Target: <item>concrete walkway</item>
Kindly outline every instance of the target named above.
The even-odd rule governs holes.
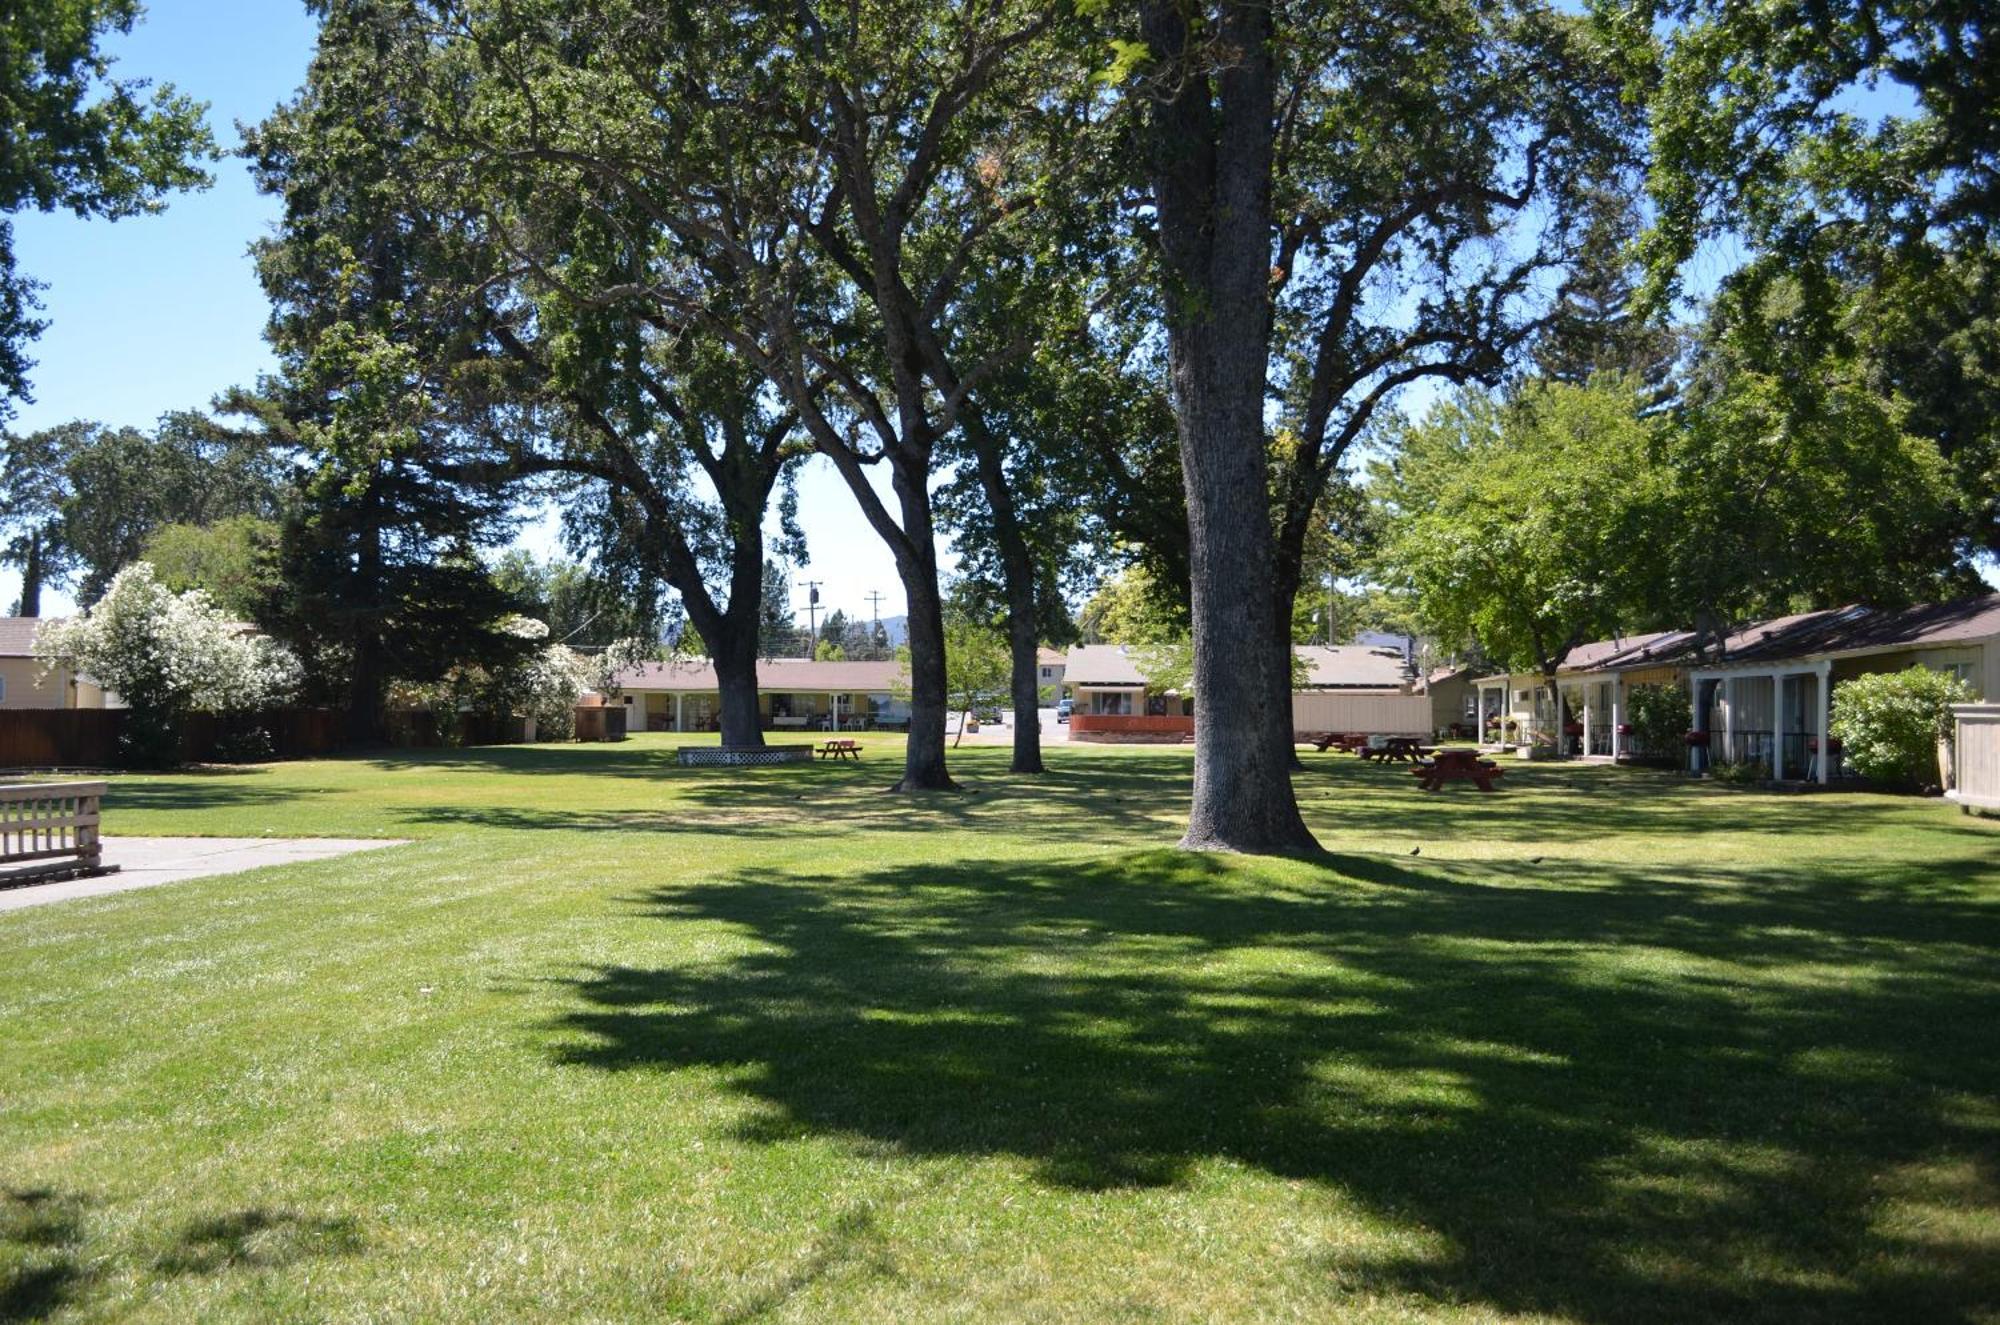
[[[396,839],[331,839],[110,837],[103,839],[103,863],[122,867],[117,874],[16,887],[0,887],[0,912],[75,898],[107,894],[214,875],[235,873],[263,867],[332,858],[404,843]]]

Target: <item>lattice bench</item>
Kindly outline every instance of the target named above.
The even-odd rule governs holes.
[[[797,762],[812,763],[815,749],[811,744],[800,745],[774,745],[761,747],[719,746],[677,747],[677,761],[682,766],[764,766]]]
[[[9,785],[0,787],[0,888],[71,878],[96,876],[117,872],[118,867],[102,865],[99,827],[101,802],[108,784],[100,781]]]

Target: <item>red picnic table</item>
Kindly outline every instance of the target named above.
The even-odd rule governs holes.
[[[1447,781],[1471,781],[1483,792],[1492,792],[1494,781],[1504,776],[1504,770],[1491,760],[1481,759],[1477,751],[1460,749],[1442,749],[1435,751],[1431,759],[1412,768],[1411,772],[1419,778],[1419,785],[1426,791],[1438,792]]]

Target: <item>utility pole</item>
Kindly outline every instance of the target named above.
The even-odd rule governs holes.
[[[876,641],[883,637],[879,615],[879,606],[886,596],[878,591],[871,591],[863,597],[870,603],[872,627],[869,640],[869,655],[871,659],[878,657]]]
[[[809,637],[806,654],[810,658],[815,652],[817,645],[816,613],[820,600],[820,587],[822,582],[810,580],[796,582],[800,586],[808,589]]]

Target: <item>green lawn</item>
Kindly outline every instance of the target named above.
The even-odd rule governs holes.
[[[1190,858],[1171,851],[1191,766],[1187,749],[1058,749],[1045,780],[1008,777],[1003,749],[958,751],[963,797],[888,797],[900,752],[876,738],[862,767],[681,771],[655,736],[618,746],[501,749],[119,780],[107,813],[110,832],[408,836],[408,847],[0,915],[0,1320],[1387,1321],[2000,1320],[2000,828],[1933,802],[1847,795],[1769,796],[1608,769],[1511,768],[1503,795],[1416,793],[1406,772],[1310,754],[1299,786],[1328,856],[1311,862]]]

